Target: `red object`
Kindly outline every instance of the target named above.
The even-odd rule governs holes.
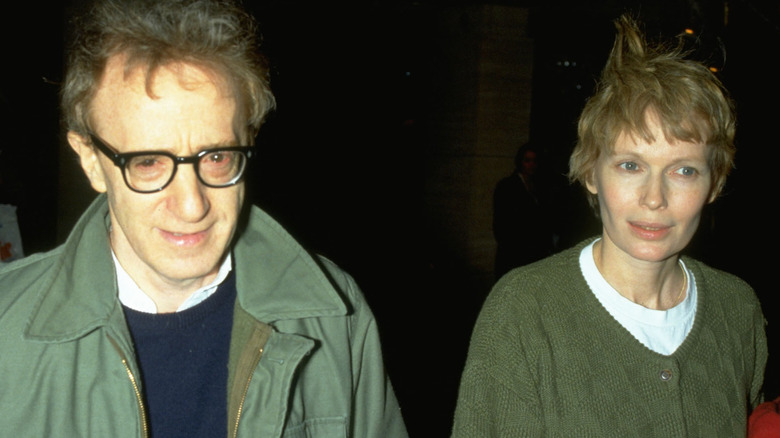
[[[0,242],[0,261],[4,261],[11,258],[12,254],[11,249],[11,243],[6,243]]]
[[[748,428],[748,438],[780,438],[780,397],[772,401],[763,403],[754,410],[749,419]]]

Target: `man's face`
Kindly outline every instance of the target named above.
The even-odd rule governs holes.
[[[243,183],[223,188],[209,188],[200,183],[191,164],[179,165],[174,178],[162,191],[145,194],[134,192],[126,186],[120,169],[101,153],[89,146],[89,141],[69,132],[69,141],[80,156],[82,165],[95,190],[108,193],[111,225],[111,245],[120,263],[142,289],[150,287],[161,289],[176,288],[192,290],[212,280],[229,248],[244,197]],[[166,150],[178,156],[191,156],[207,148],[238,144],[236,101],[228,88],[202,69],[186,64],[162,67],[154,73],[151,93],[146,93],[144,68],[135,69],[125,76],[124,56],[110,58],[100,85],[92,103],[90,112],[93,132],[120,153],[149,150]]]
[[[536,152],[529,150],[524,153],[522,162],[521,173],[526,176],[533,176],[535,173],[538,166],[538,162]]]

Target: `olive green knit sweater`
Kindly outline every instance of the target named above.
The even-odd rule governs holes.
[[[693,272],[698,288],[697,314],[691,331],[681,346],[670,356],[661,355],[646,348],[608,314],[589,289],[579,268],[578,256],[583,244],[531,265],[513,271],[500,280],[488,298],[475,326],[461,383],[452,436],[481,438],[496,437],[737,437],[745,435],[747,411],[761,401],[761,388],[767,355],[764,320],[759,303],[750,287],[739,278],[685,258],[686,266]]]

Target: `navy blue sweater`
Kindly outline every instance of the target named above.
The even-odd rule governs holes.
[[[212,296],[192,308],[177,313],[149,314],[124,308],[125,313],[135,346],[140,368],[152,437],[164,438],[183,437],[225,437],[227,433],[227,395],[228,359],[233,311],[236,295],[234,275],[230,274]]]

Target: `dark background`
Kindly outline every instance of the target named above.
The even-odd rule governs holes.
[[[369,1],[359,2],[269,1],[246,3],[258,17],[272,68],[272,84],[279,105],[258,137],[260,156],[249,179],[251,200],[270,212],[303,244],[331,258],[355,276],[377,316],[385,350],[385,359],[412,436],[447,436],[471,328],[486,290],[467,289],[461,275],[468,266],[428,236],[433,225],[425,216],[423,188],[426,182],[426,119],[441,72],[431,60],[431,41],[438,37],[430,23],[446,9],[479,2],[431,2]],[[492,3],[530,9],[530,37],[535,42],[530,137],[565,146],[550,152],[563,163],[574,138],[574,122],[611,47],[615,29],[609,22],[628,9],[646,23],[648,36],[673,36],[687,27],[697,31],[696,56],[719,68],[719,74],[736,101],[738,114],[737,164],[723,197],[707,209],[701,230],[689,252],[715,266],[737,274],[755,286],[769,323],[770,357],[765,391],[770,399],[780,395],[776,369],[777,319],[773,299],[778,217],[772,195],[776,188],[778,105],[777,58],[780,47],[780,8],[774,0],[704,1],[604,1],[600,2],[515,0]],[[0,70],[0,106],[3,140],[0,144],[0,203],[16,204],[26,254],[49,249],[64,240],[62,215],[71,207],[59,201],[63,183],[57,174],[62,166],[78,166],[73,156],[59,154],[64,137],[60,130],[57,94],[62,73],[63,31],[73,0],[44,6],[37,2],[15,3],[3,13],[7,26],[2,26],[3,66]],[[560,60],[576,61],[576,67],[561,68]],[[85,179],[71,183],[83,186]]]

